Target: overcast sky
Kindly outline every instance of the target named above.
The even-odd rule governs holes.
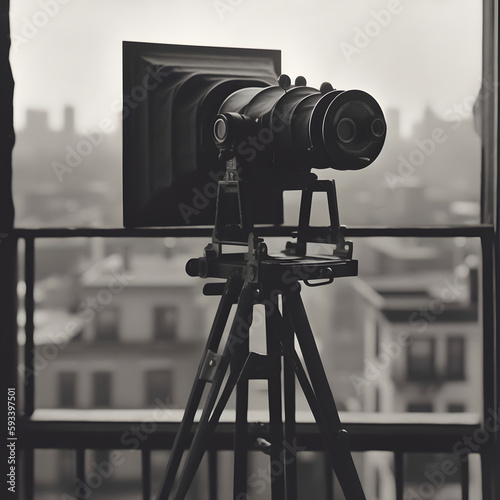
[[[268,48],[283,50],[283,71],[293,78],[302,73],[314,87],[326,80],[341,89],[360,88],[373,94],[384,109],[395,107],[401,108],[403,126],[408,130],[411,122],[418,118],[428,103],[440,115],[455,104],[461,104],[477,90],[481,73],[481,32],[482,2],[461,0],[198,0],[11,0],[11,27],[13,35],[12,62],[16,85],[15,98],[16,126],[23,127],[26,108],[49,109],[51,127],[61,127],[63,107],[68,104],[77,108],[77,127],[82,130],[96,126],[101,118],[120,119],[112,104],[121,97],[121,41],[126,40],[164,43]]]

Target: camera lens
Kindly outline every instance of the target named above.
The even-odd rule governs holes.
[[[356,125],[354,121],[350,118],[344,118],[339,121],[337,128],[337,135],[341,142],[346,144],[354,140],[356,136]]]
[[[385,123],[382,119],[377,117],[372,121],[371,128],[372,133],[375,138],[382,138],[384,135],[386,131],[386,127]]]
[[[216,119],[216,120],[213,127],[214,135],[215,138],[217,142],[221,143],[225,141],[227,137],[227,132],[228,132],[226,120],[224,118],[220,117]]]
[[[374,98],[365,92],[357,90],[349,90],[340,93],[334,97],[325,113],[322,128],[322,137],[327,157],[323,160],[332,168],[343,170],[355,170],[364,168],[373,162],[381,151],[386,135],[386,126],[382,110]]]

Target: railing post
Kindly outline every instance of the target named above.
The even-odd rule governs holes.
[[[141,450],[141,460],[142,482],[142,494],[143,500],[150,500],[151,494],[151,449],[146,447]]]
[[[395,469],[396,496],[396,500],[403,500],[404,496],[404,455],[401,451],[397,451],[394,453]]]
[[[498,416],[500,382],[498,366],[500,361],[500,351],[498,330],[500,315],[498,304],[495,298],[500,288],[499,264],[500,254],[500,247],[498,227],[500,216],[500,202],[499,198],[500,180],[500,159],[498,153],[498,145],[500,138],[500,131],[498,126],[500,111],[500,103],[498,97],[499,67],[498,59],[499,53],[499,14],[498,1],[490,0],[483,0],[483,38],[482,99],[477,100],[481,110],[480,120],[481,124],[482,154],[481,190],[481,223],[493,225],[494,230],[492,239],[482,239],[483,253],[483,300],[484,362],[484,419],[488,410],[492,411]],[[482,456],[483,500],[492,500],[500,497],[500,445],[498,430],[494,430],[486,444]],[[485,275],[485,267],[489,274]]]
[[[469,456],[467,455],[465,460],[461,460],[460,465],[460,470],[461,492],[461,500],[469,500]]]
[[[75,478],[79,481],[74,481],[77,486],[75,491],[77,500],[86,500],[86,494],[82,485],[86,483],[85,466],[85,448],[77,448],[75,452],[76,456],[75,455],[76,462],[75,467],[76,471]]]
[[[34,272],[35,247],[34,238],[25,238],[25,254],[24,279],[26,287],[25,290],[25,312],[26,318],[25,327],[24,366],[24,379],[25,401],[24,413],[26,417],[31,417],[34,411],[35,387],[35,373],[34,360],[35,354],[34,331],[34,310],[35,306],[34,299],[34,283],[35,279]]]
[[[493,412],[497,413],[495,369],[495,352],[496,342],[494,330],[494,263],[493,242],[491,236],[481,238],[482,252],[482,318],[483,340],[483,418],[482,427],[484,428],[485,419]],[[485,444],[481,452],[483,500],[495,500],[494,484],[496,473],[494,465],[495,441],[496,437],[494,432]]]
[[[5,382],[4,391],[2,395],[2,419],[3,429],[7,429],[7,388],[14,388],[16,396],[16,408],[18,403],[16,378],[17,362],[17,273],[17,238],[11,234],[14,220],[14,210],[12,196],[12,150],[14,143],[13,112],[13,95],[14,83],[9,60],[9,54],[11,45],[9,16],[10,2],[6,0],[0,3],[0,328],[0,350],[2,354],[2,378]],[[18,498],[20,485],[19,480],[19,467],[17,467],[15,492],[9,490],[10,498]],[[11,465],[3,460],[2,471],[9,472]],[[11,442],[16,443],[12,438]]]
[[[16,418],[15,424],[17,428],[18,416],[19,394],[17,384],[17,304],[17,240],[13,235],[0,239],[0,350],[2,358],[1,362],[4,387],[2,394],[2,428],[4,432],[3,445],[5,450],[8,425],[8,417],[7,394],[11,395],[12,390],[7,393],[8,389],[13,389],[15,394]],[[20,486],[20,469],[17,461],[16,466],[16,483],[15,490],[9,498],[16,500]],[[5,474],[10,471],[10,466],[6,460],[7,455],[1,454],[5,458],[2,462],[2,467],[6,467]],[[16,454],[19,458],[20,448],[16,446]],[[18,438],[16,430],[11,437]],[[18,443],[13,438],[13,443]],[[3,485],[6,489],[8,485]]]
[[[218,459],[217,450],[210,447],[208,455],[208,470],[209,494],[208,496],[209,500],[217,500],[218,496]]]

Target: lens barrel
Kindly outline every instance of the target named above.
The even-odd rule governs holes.
[[[221,131],[227,124],[237,126],[236,114],[242,116],[241,125],[247,128],[231,135],[240,139],[238,144],[233,144],[234,151],[243,165],[251,163],[253,168],[269,168],[269,163],[279,171],[306,172],[313,168],[331,168],[339,170],[357,170],[367,167],[377,158],[384,144],[387,129],[383,112],[375,99],[367,93],[359,90],[334,90],[330,84],[323,84],[320,90],[300,85],[285,87],[279,85],[263,88],[243,88],[228,96],[221,106],[214,122],[214,141],[219,148],[227,146],[227,141],[221,141]],[[229,121],[220,117],[229,114],[233,115]]]

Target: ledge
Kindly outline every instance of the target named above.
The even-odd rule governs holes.
[[[105,410],[37,409],[31,418],[22,417],[18,419],[19,446],[26,448],[170,449],[183,414],[183,409],[156,409],[134,410]],[[438,414],[419,413],[403,414],[385,414],[340,412],[340,417],[350,435],[350,446],[353,451],[377,450],[411,452],[451,452],[454,446],[468,436],[472,436],[475,430],[480,428],[480,415],[470,413]],[[297,412],[297,444],[311,450],[322,450],[323,445],[316,425],[310,412]],[[226,410],[223,415],[210,443],[210,447],[219,450],[231,450],[233,445],[234,411]],[[268,411],[250,411],[248,417],[249,423],[249,447],[252,448],[255,438],[259,436],[268,437]]]

